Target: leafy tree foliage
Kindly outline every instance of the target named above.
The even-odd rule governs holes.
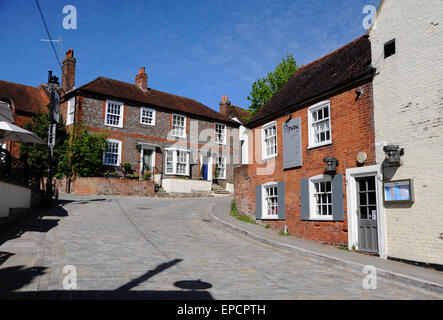
[[[44,145],[25,143],[20,144],[20,158],[25,161],[35,170],[41,174],[41,176],[47,176],[48,171],[48,145]],[[62,119],[60,117],[60,122],[56,127],[56,139],[53,156],[53,166],[54,174],[62,174],[65,169],[61,166],[59,167],[59,160],[67,154],[67,141],[69,137]],[[49,118],[48,114],[39,112],[33,117],[32,121],[25,124],[24,128],[34,133],[44,140],[48,141],[49,122]]]
[[[103,172],[103,156],[106,146],[106,134],[100,134],[92,133],[83,128],[82,128],[78,136],[73,141],[70,147],[71,155],[71,167],[74,172],[81,177],[92,177],[101,176]]]
[[[285,58],[279,63],[273,72],[268,73],[265,77],[254,82],[250,94],[247,98],[252,103],[249,107],[249,111],[253,114],[260,110],[262,106],[266,104],[277,91],[290,79],[299,68],[292,54],[287,54]]]

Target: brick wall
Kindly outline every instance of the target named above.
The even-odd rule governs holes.
[[[388,256],[409,260],[439,264],[443,264],[443,240],[440,236],[443,232],[443,198],[440,193],[443,182],[442,168],[443,140],[443,56],[443,11],[442,1],[438,0],[415,1],[409,0],[391,0],[384,2],[377,19],[377,27],[371,30],[370,37],[374,67],[378,70],[374,82],[374,97],[375,133],[377,149],[377,162],[381,163],[384,159],[383,146],[388,143],[397,144],[406,150],[402,160],[404,165],[394,170],[387,170],[386,174],[391,180],[414,179],[415,203],[411,205],[386,206],[387,250]],[[392,39],[396,40],[396,54],[384,59],[384,44]]]
[[[154,182],[152,181],[127,179],[90,177],[77,177],[76,179],[70,182],[70,192],[75,194],[84,195],[107,195],[138,196],[154,197]],[[60,193],[64,193],[67,189],[66,183],[68,183],[66,179],[57,180],[57,186]]]
[[[272,159],[264,162],[261,159],[261,126],[251,130],[249,137],[250,149],[249,161],[254,164],[236,169],[236,181],[235,190],[240,193],[236,197],[236,203],[242,214],[255,216],[255,186],[269,182],[285,182],[286,221],[266,221],[273,229],[282,230],[287,224],[290,233],[299,237],[331,244],[348,244],[348,233],[346,205],[346,193],[344,199],[345,217],[343,222],[327,221],[302,221],[300,209],[300,179],[309,178],[324,173],[323,157],[334,156],[339,160],[338,173],[345,175],[346,168],[357,167],[356,157],[359,152],[366,152],[368,159],[365,165],[375,165],[374,129],[373,124],[372,83],[365,82],[329,98],[330,103],[332,143],[333,144],[308,150],[308,106],[299,109],[291,113],[292,118],[301,117],[303,166],[298,168],[283,170],[282,156],[283,152],[281,128],[283,123],[288,119],[289,115],[276,119],[277,131],[278,155],[275,159],[275,168],[260,176],[257,170],[267,165],[272,168]],[[355,91],[359,88],[364,89],[363,94],[357,101]],[[343,184],[344,193],[347,189]]]
[[[165,164],[163,149],[174,146],[186,149],[189,144],[191,150],[201,149],[204,147],[214,152],[218,152],[227,157],[227,173],[226,180],[219,180],[219,184],[233,183],[233,164],[234,144],[228,144],[224,146],[220,146],[212,143],[214,134],[213,130],[214,126],[214,122],[187,116],[187,139],[176,141],[174,137],[168,136],[171,129],[172,113],[151,106],[152,109],[156,109],[156,115],[155,126],[144,125],[140,123],[140,106],[132,105],[128,103],[124,105],[124,119],[123,128],[108,127],[104,125],[105,119],[105,105],[106,101],[103,97],[95,95],[83,96],[77,97],[76,122],[80,120],[89,131],[105,133],[111,139],[116,139],[122,141],[122,163],[129,162],[138,175],[140,168],[139,160],[141,156],[140,152],[137,148],[138,143],[149,143],[157,145],[155,161],[157,173],[163,173]],[[191,173],[192,179],[198,179],[200,172],[198,152],[195,162],[191,161]],[[228,127],[228,136],[238,137],[238,128]],[[62,113],[66,114],[66,107],[64,104],[62,108]],[[238,138],[231,141],[238,145]],[[203,134],[204,130],[207,130],[208,134]],[[192,143],[188,142],[190,139]]]
[[[242,215],[246,215],[251,217],[255,217],[255,213],[251,205],[251,200],[254,195],[255,189],[251,183],[251,179],[249,175],[249,165],[243,165],[235,168],[234,171],[234,198],[238,212],[242,214]]]

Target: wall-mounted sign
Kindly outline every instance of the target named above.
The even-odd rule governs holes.
[[[394,203],[410,203],[414,202],[414,193],[413,182],[412,178],[407,180],[403,180],[387,182],[384,183],[383,190],[384,200],[385,204]]]
[[[283,123],[282,127],[283,145],[283,168],[285,169],[302,166],[302,159],[301,136],[301,118],[295,118]]]

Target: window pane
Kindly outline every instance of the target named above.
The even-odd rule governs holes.
[[[360,205],[367,205],[366,193],[364,192],[359,194],[360,200]]]

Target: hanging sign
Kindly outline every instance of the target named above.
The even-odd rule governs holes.
[[[295,118],[283,123],[282,127],[283,147],[283,168],[285,169],[302,166],[302,159],[301,136],[301,118]]]

